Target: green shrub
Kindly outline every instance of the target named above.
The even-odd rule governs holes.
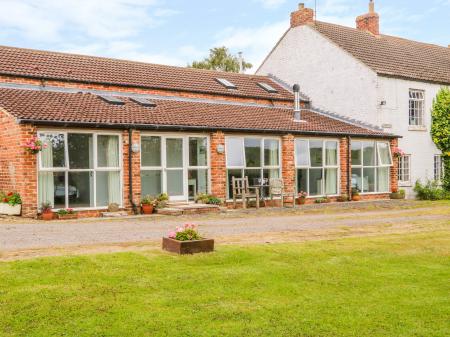
[[[420,200],[439,200],[450,199],[450,193],[445,191],[438,183],[439,182],[428,180],[425,184],[421,184],[420,180],[415,183],[414,191],[416,192],[416,198]]]

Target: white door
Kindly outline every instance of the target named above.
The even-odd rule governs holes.
[[[165,140],[165,151],[164,180],[164,189],[170,197],[170,200],[176,201],[187,200],[187,192],[185,178],[185,152],[184,137],[167,137]]]

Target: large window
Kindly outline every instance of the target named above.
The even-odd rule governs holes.
[[[410,184],[411,182],[411,156],[409,155],[404,155],[399,158],[398,163],[398,179],[399,183],[406,184]]]
[[[351,145],[352,180],[352,187],[363,193],[389,192],[390,172],[390,167],[393,165],[389,142],[361,141],[354,141]]]
[[[409,91],[409,126],[424,126],[424,116],[425,106],[424,91],[411,89]]]
[[[39,156],[38,199],[40,204],[47,202],[57,209],[66,208],[94,208],[106,207],[112,203],[122,204],[121,185],[120,136],[111,134],[46,132],[40,132],[39,137],[46,145]]]
[[[248,176],[250,185],[260,185],[263,179],[280,178],[280,143],[279,139],[273,138],[243,137],[226,137],[226,152],[228,191],[228,198],[232,198],[232,177],[240,178]],[[262,192],[267,195],[267,189]]]
[[[435,155],[434,158],[434,180],[438,182],[441,182],[443,177],[444,171],[444,164],[441,155]]]
[[[338,191],[339,158],[338,157],[338,142],[333,140],[320,140],[296,139],[295,144],[295,156],[297,176],[297,192],[305,192],[310,196],[337,195]]]

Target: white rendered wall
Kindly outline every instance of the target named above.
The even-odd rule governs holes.
[[[291,85],[298,83],[303,93],[310,97],[313,106],[372,124],[379,124],[379,117],[374,112],[374,108],[377,104],[377,74],[309,26],[300,26],[289,30],[257,72],[259,74],[272,74]]]

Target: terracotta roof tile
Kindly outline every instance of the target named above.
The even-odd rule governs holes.
[[[392,36],[384,35],[376,36],[370,33],[353,28],[318,21],[311,26],[326,37],[348,52],[375,71],[380,74],[397,77],[435,82],[443,84],[450,84],[450,48],[414,41]]]
[[[106,58],[44,51],[0,46],[0,75],[29,76],[39,78],[63,80],[67,81],[140,87],[178,91],[198,92],[240,97],[248,97],[279,100],[291,100],[293,96],[291,92],[287,90],[274,81],[265,76],[239,74],[187,68],[153,64]],[[215,80],[219,77],[224,78],[237,85],[237,90],[231,90],[227,89]],[[277,93],[269,93],[258,85],[259,82],[267,83],[279,91]]]
[[[32,120],[44,122],[81,123],[97,123],[104,127],[108,124],[117,125],[128,125],[133,124],[141,127],[154,125],[172,127],[200,127],[208,129],[246,130],[251,129],[255,131],[286,132],[303,133],[318,132],[326,134],[340,134],[378,136],[388,136],[382,132],[361,127],[341,121],[307,110],[302,111],[302,118],[305,122],[293,122],[293,109],[266,106],[207,103],[199,101],[151,99],[158,105],[154,108],[144,107],[125,97],[120,97],[125,101],[125,105],[112,105],[92,93],[72,93],[32,90],[0,88],[0,107],[4,109],[15,118],[22,120]]]

